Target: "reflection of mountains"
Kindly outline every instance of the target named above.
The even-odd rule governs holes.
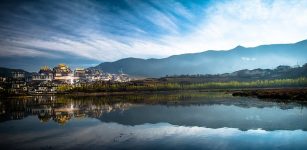
[[[251,129],[261,129],[269,131],[276,130],[307,130],[307,111],[306,107],[296,107],[296,105],[289,104],[292,109],[281,109],[280,104],[274,106],[269,103],[271,107],[260,106],[262,107],[241,107],[240,101],[236,103],[240,105],[232,105],[227,102],[216,104],[212,103],[201,105],[191,105],[188,107],[182,105],[176,106],[154,105],[146,105],[142,107],[135,107],[132,109],[127,110],[123,113],[115,111],[104,115],[99,118],[102,122],[114,122],[125,125],[139,125],[148,123],[157,124],[155,123],[166,122],[174,125],[183,126],[197,126],[211,128],[221,128],[225,127],[230,128],[237,128],[244,131]]]
[[[60,124],[64,124],[72,118],[96,118],[104,122],[116,122],[125,125],[137,125],[147,123],[154,123],[167,122],[174,125],[195,126],[204,126],[210,128],[220,128],[225,127],[238,128],[242,130],[261,128],[267,130],[300,129],[307,130],[307,123],[306,110],[305,106],[294,103],[288,104],[262,101],[256,99],[233,97],[228,95],[214,93],[216,94],[190,96],[182,94],[172,95],[163,94],[163,96],[159,95],[116,96],[94,97],[67,97],[43,96],[22,100],[11,99],[0,101],[1,117],[1,121],[22,119],[30,115],[36,115],[43,123],[52,120]]]

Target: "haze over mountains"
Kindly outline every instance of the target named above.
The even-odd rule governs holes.
[[[244,69],[269,68],[274,68],[280,65],[288,65],[293,66],[299,64],[301,65],[307,62],[307,39],[299,42],[291,44],[280,44],[264,45],[248,48],[240,46],[236,47],[236,48],[224,51],[217,51],[211,50],[199,53],[176,55],[161,59],[151,59],[129,58],[122,59],[114,62],[105,62],[93,68],[102,70],[106,72],[114,73],[118,73],[118,71],[123,71],[123,72],[133,76],[156,77],[160,77],[168,75],[195,74],[215,74],[231,72]]]
[[[280,65],[284,65],[293,66],[298,64],[303,66],[307,61],[307,39],[299,42],[291,44],[279,44],[265,45],[249,48],[238,46],[229,50],[219,51],[211,50],[198,53],[175,55],[166,58],[158,59],[125,58],[114,62],[103,62],[97,66],[89,65],[92,61],[90,60],[85,61],[79,57],[71,57],[71,59],[65,59],[64,62],[62,58],[52,59],[37,58],[11,59],[8,60],[16,65],[9,67],[10,68],[20,68],[30,72],[37,71],[42,65],[37,62],[42,62],[51,67],[63,62],[68,64],[72,68],[83,66],[88,66],[92,68],[103,70],[104,72],[115,73],[121,71],[132,76],[145,77],[162,77],[168,75],[218,74],[229,73],[244,69],[255,69],[259,68],[264,69],[273,69]],[[8,69],[2,68],[2,74],[6,76]],[[81,63],[83,62],[88,62],[85,64]],[[27,68],[32,66],[32,69]],[[2,59],[0,62],[6,60]]]

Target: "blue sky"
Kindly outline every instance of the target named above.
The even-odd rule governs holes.
[[[0,50],[1,66],[9,66],[14,67],[13,62],[25,65],[30,61],[24,61],[29,58],[34,60],[38,59],[49,60],[61,60],[72,59],[71,64],[80,64],[93,65],[100,62],[113,61],[126,57],[149,58],[161,58],[176,54],[200,52],[207,50],[226,50],[240,45],[251,47],[264,44],[285,43],[291,43],[307,39],[307,1],[299,0],[271,0],[267,1],[255,0],[212,1],[188,0],[175,1],[171,0],[100,0],[75,0],[59,1],[41,0],[33,1],[17,0],[0,1]],[[34,64],[46,65],[38,61]]]

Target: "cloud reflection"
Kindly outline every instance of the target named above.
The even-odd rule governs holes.
[[[37,130],[27,131],[23,131],[18,134],[0,133],[1,137],[7,137],[0,141],[0,145],[13,146],[5,144],[10,143],[17,148],[34,148],[36,149],[50,147],[58,149],[72,149],[76,148],[80,149],[105,148],[134,148],[132,147],[140,148],[153,147],[151,146],[170,148],[169,146],[175,148],[180,146],[198,144],[197,147],[206,147],[211,148],[226,149],[231,145],[235,148],[238,143],[242,143],[243,146],[248,144],[252,147],[254,146],[259,147],[268,146],[268,144],[273,147],[280,142],[284,142],[294,137],[296,138],[292,140],[303,139],[307,139],[307,132],[300,130],[288,131],[284,130],[274,131],[266,131],[261,129],[244,131],[234,128],[222,128],[214,129],[202,127],[193,127],[172,125],[167,123],[147,124],[131,126],[127,126],[115,123],[101,123],[94,119],[85,119],[83,123],[79,121],[72,121],[73,125],[64,126],[52,125],[50,129],[41,131]],[[24,125],[17,125],[15,126],[19,128],[24,128]],[[245,140],[253,137],[253,142],[247,141]],[[307,145],[299,142],[303,140],[298,140],[298,144]],[[89,124],[82,124],[85,122],[92,122]],[[262,143],[259,145],[252,145],[258,143]],[[279,136],[284,134],[289,136]],[[171,145],[176,143],[179,145]],[[40,124],[44,126],[46,124]],[[270,140],[265,139],[270,138]]]

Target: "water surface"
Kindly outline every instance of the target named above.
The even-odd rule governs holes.
[[[22,99],[2,99],[0,105],[1,114],[0,123],[0,146],[6,149],[119,149],[125,148],[142,149],[263,149],[307,149],[307,111],[305,105],[297,103],[279,103],[251,98],[232,97],[231,95],[222,93],[161,93],[159,94],[143,94],[132,96],[77,97],[41,96]]]

